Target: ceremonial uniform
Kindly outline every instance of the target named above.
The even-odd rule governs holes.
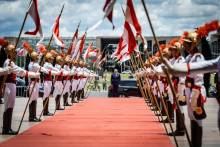
[[[4,106],[3,123],[3,129],[2,134],[9,134],[13,135],[17,133],[13,131],[12,132],[11,126],[13,110],[15,104],[16,92],[16,75],[22,77],[27,76],[25,77],[35,78],[39,77],[39,74],[36,74],[32,72],[29,72],[15,65],[15,64],[12,60],[11,62],[11,67],[12,69],[11,74],[8,75],[5,83],[3,91],[4,97]],[[8,58],[4,63],[4,67],[7,67],[9,64],[10,60]]]
[[[29,121],[37,121],[38,119],[36,117],[36,112],[37,102],[39,95],[39,80],[38,78],[34,88],[32,95],[31,94],[35,81],[35,79],[33,78],[30,79],[29,88],[28,86],[29,93],[31,96],[29,104]],[[30,62],[28,66],[28,69],[29,71],[37,73],[40,68],[40,65],[39,64],[34,62]],[[46,69],[42,67],[41,69],[41,73],[42,72],[46,74],[49,74],[49,70]]]
[[[77,103],[78,102],[76,98],[75,100],[75,96],[77,91],[77,86],[79,83],[79,77],[80,79],[79,71],[80,73],[79,69],[79,67],[78,69],[75,65],[72,70],[72,71],[77,73],[76,74],[73,78],[74,78],[72,84],[72,90],[71,88],[72,96],[72,103]]]
[[[70,88],[70,83],[71,85],[70,80],[70,76],[64,76],[63,79],[64,77],[63,82],[64,86],[65,85],[63,93],[65,94],[63,94],[64,102],[64,107],[66,103],[67,106],[70,106],[70,104],[68,104],[68,95]],[[66,65],[64,65],[64,70],[69,71],[70,71],[69,65],[64,64]]]
[[[52,86],[52,78],[51,71],[49,74],[45,74],[44,72],[43,76],[44,78],[43,87],[44,91],[43,100],[43,107],[46,104],[43,115],[51,115],[53,114],[49,113],[48,109],[49,105],[49,98]],[[59,70],[52,66],[52,64],[48,62],[45,62],[43,66],[45,68],[49,70],[59,72]],[[47,98],[48,100],[47,104],[46,105]]]

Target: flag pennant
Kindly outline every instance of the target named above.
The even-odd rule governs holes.
[[[63,50],[63,49],[65,46],[63,42],[59,36],[59,21],[60,17],[59,15],[51,29],[53,34],[55,43],[60,47],[61,47],[62,52]]]
[[[90,50],[90,52],[88,56],[91,57],[92,56],[96,56],[98,54],[99,50],[100,49],[92,49],[94,50]]]
[[[84,54],[84,60],[85,62],[87,58],[93,45],[93,41],[89,46]]]
[[[101,64],[105,61],[108,55],[108,53],[100,62],[98,66],[100,68],[101,68]]]
[[[75,58],[79,59],[79,57],[81,54],[84,46],[85,40],[85,33],[81,38],[76,45],[73,56],[72,55],[72,59]]]
[[[107,17],[112,24],[113,26],[113,30],[115,27],[113,23],[113,11],[114,5],[116,1],[117,0],[106,0],[105,4],[103,8],[104,13],[105,13],[103,18],[100,20],[94,25],[90,28],[88,29],[88,33],[89,32],[95,29],[101,24],[102,24],[103,20]]]
[[[73,52],[76,46],[78,35],[78,29],[77,27],[76,34],[73,41],[70,46],[70,49],[67,51],[66,56],[71,55]]]
[[[137,33],[136,32],[136,36],[140,35],[141,33],[141,27],[137,19],[136,15],[132,1],[133,0],[127,0],[127,5],[125,17],[125,20],[131,24],[132,25],[133,25]]]
[[[103,10],[105,13],[104,18],[107,17],[112,24],[113,26],[113,30],[115,27],[113,23],[113,11],[114,5],[116,1],[117,0],[106,0]]]
[[[102,52],[97,56],[96,57],[96,58],[90,62],[94,62],[93,63],[100,59],[101,59],[101,58],[103,54],[103,52]]]
[[[27,11],[29,15],[30,15],[34,22],[36,27],[34,31],[27,31],[23,34],[32,35],[36,35],[39,31],[40,36],[40,40],[37,44],[37,46],[39,46],[43,40],[44,38],[43,32],[40,20],[40,18],[38,10],[38,5],[37,0],[32,0],[30,4],[29,9]]]

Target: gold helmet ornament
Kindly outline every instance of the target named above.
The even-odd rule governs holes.
[[[14,45],[8,45],[5,50],[6,54],[11,58],[13,59],[14,58],[17,56],[17,50]]]
[[[66,65],[70,64],[71,60],[69,57],[65,57],[65,61],[64,59],[65,63],[66,64],[68,64]]]
[[[57,54],[54,50],[51,50],[51,52],[46,53],[45,58],[46,61],[49,61],[50,60],[51,64],[54,59],[54,56],[58,55]]]
[[[180,40],[180,42],[186,44],[184,43],[189,43],[191,44],[189,49],[187,50],[191,51],[198,47],[200,43],[202,38],[208,36],[208,34],[212,31],[218,30],[219,28],[218,20],[214,20],[209,23],[207,23],[203,26],[199,28],[194,28],[197,30],[195,31],[190,33],[187,31],[186,30]]]
[[[84,67],[87,67],[87,64],[85,60],[84,63]]]
[[[71,62],[75,65],[73,66],[77,66],[78,65],[78,61],[79,60],[75,59]]]
[[[84,60],[80,60],[79,63],[80,67],[82,67],[84,62],[82,61]]]
[[[57,56],[56,57],[56,63],[61,64],[63,63],[63,58],[59,55]]]
[[[37,59],[37,62],[40,58],[40,56],[37,52],[33,51],[30,55],[30,57],[32,61],[36,61]]]
[[[168,46],[168,47],[170,51],[175,50],[176,50],[176,56],[179,56],[181,53],[183,49],[183,44],[182,46],[181,41],[180,43],[178,38],[174,38],[170,43]]]
[[[161,49],[162,54],[165,58],[169,59],[170,55],[169,49],[168,48],[165,44],[161,44],[160,47],[160,51]]]

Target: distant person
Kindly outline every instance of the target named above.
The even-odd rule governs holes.
[[[118,97],[118,87],[119,89],[121,79],[120,74],[119,74],[117,69],[114,69],[114,73],[112,73],[111,78],[111,86],[113,86],[113,97]]]
[[[106,81],[107,83],[106,75],[103,75],[103,80],[102,78],[103,82],[103,91],[107,90],[107,88]]]
[[[96,78],[95,76],[94,86],[95,86],[93,90],[94,91],[96,91],[96,88],[97,86],[100,92],[99,80],[99,76],[97,76]]]

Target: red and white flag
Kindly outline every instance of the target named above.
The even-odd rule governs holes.
[[[119,56],[120,59],[120,55],[123,55],[124,53],[128,53],[125,55],[130,56],[131,53],[136,49],[137,49],[137,43],[134,35],[128,22],[126,20],[124,26],[124,31],[121,38],[119,43],[118,45],[117,54],[116,52],[115,56]]]
[[[96,56],[98,54],[99,50],[100,49],[93,49],[92,51],[91,49],[88,55],[89,57]]]
[[[117,0],[106,0],[105,4],[103,8],[104,13],[105,13],[104,17],[100,20],[94,25],[90,28],[88,29],[88,33],[89,32],[97,28],[103,21],[106,17],[107,17],[112,24],[113,26],[113,30],[115,27],[113,23],[113,11],[114,5],[116,1]]]
[[[59,34],[59,23],[60,15],[59,15],[51,29],[53,34],[55,43],[62,48],[61,49],[62,51],[65,46],[62,40],[60,39]]]
[[[130,59],[130,56],[127,56],[127,53],[125,53],[121,55],[119,59],[119,62],[117,63],[121,64],[126,61]]]
[[[87,58],[93,45],[93,41],[89,46],[85,52],[83,58],[84,56],[84,60],[85,62]]]
[[[37,0],[32,0],[30,4],[29,9],[27,11],[29,15],[30,15],[33,20],[35,24],[36,28],[34,31],[27,31],[23,34],[34,35],[36,35],[39,31],[40,36],[40,40],[37,44],[37,46],[39,46],[43,40],[44,38],[43,32],[40,20],[40,18],[38,10],[38,5]]]
[[[70,48],[67,52],[66,54],[67,56],[72,54],[76,46],[78,35],[78,28],[76,31],[76,34],[74,39],[72,43],[71,44]]]
[[[85,33],[81,38],[76,45],[73,56],[72,55],[72,59],[75,58],[79,59],[79,57],[81,54],[84,46],[85,40]]]
[[[140,35],[141,33],[141,27],[137,19],[136,15],[132,1],[133,0],[127,0],[127,5],[125,17],[126,21],[130,23],[132,25],[133,25],[137,33],[136,32],[136,36]]]
[[[93,63],[97,61],[98,60],[100,60],[103,54],[103,52],[102,52],[97,56],[96,57],[96,58],[90,62],[94,62]]]
[[[108,53],[99,63],[98,68],[101,68],[101,64],[105,61],[108,55]]]

